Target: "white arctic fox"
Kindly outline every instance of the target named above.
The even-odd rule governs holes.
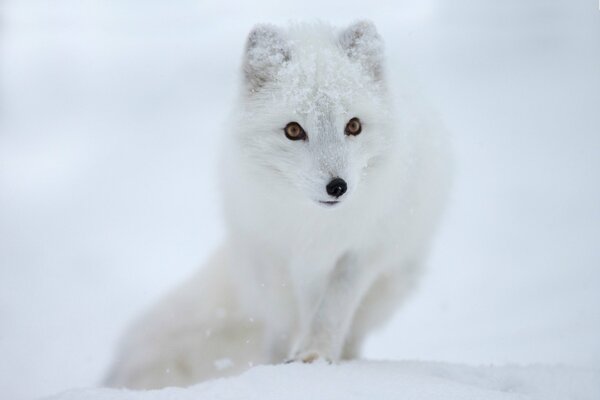
[[[221,168],[221,184],[228,239],[199,275],[175,291],[137,323],[126,338],[107,384],[135,388],[154,388],[172,385],[188,385],[205,379],[238,373],[256,364],[323,360],[331,362],[358,357],[365,334],[389,317],[410,288],[424,260],[449,186],[444,134],[431,114],[417,111],[410,93],[399,93],[399,108],[393,112],[383,62],[383,43],[372,23],[362,21],[340,30],[321,24],[298,24],[285,29],[263,24],[255,27],[249,35],[244,57],[241,99],[226,138]]]

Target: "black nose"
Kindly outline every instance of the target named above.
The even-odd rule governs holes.
[[[326,189],[327,193],[331,196],[337,198],[341,196],[346,192],[347,188],[347,186],[346,182],[342,179],[338,177],[336,177],[327,184]]]

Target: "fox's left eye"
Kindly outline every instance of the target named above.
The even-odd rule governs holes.
[[[296,122],[289,122],[284,129],[285,134],[288,139],[293,140],[306,140],[307,136],[303,128]]]
[[[360,120],[358,118],[354,117],[354,118],[350,119],[345,128],[345,134],[355,136],[361,133],[362,128]]]

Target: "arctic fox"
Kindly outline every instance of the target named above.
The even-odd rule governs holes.
[[[399,108],[394,113],[385,70],[382,41],[372,22],[360,21],[340,30],[321,23],[292,25],[286,29],[258,24],[249,34],[243,61],[243,82],[238,106],[226,135],[220,173],[228,240],[197,276],[173,293],[136,324],[126,338],[107,382],[111,386],[141,388],[188,385],[210,378],[236,374],[256,364],[324,361],[332,362],[359,357],[362,340],[375,327],[387,319],[409,291],[423,263],[446,197],[449,182],[445,132],[429,112],[421,113],[414,106],[410,93],[399,93]]]

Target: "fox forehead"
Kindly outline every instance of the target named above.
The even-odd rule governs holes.
[[[289,106],[293,106],[296,111],[301,114],[319,114],[321,110],[329,110],[339,113],[345,113],[354,99],[358,96],[363,96],[370,92],[367,81],[356,64],[352,64],[340,51],[336,52],[332,50],[320,50],[322,51],[301,54],[284,68],[280,70],[274,83],[284,102]]]
[[[282,70],[274,84],[271,94],[274,101],[269,102],[279,110],[280,117],[287,118],[287,122],[294,121],[300,123],[307,132],[312,136],[336,132],[343,132],[344,127],[348,120],[353,117],[366,118],[382,99],[377,96],[373,88],[368,86],[374,83],[365,82],[362,72],[357,66],[349,63],[345,56],[333,55],[325,57],[322,53],[306,59],[298,59]]]

